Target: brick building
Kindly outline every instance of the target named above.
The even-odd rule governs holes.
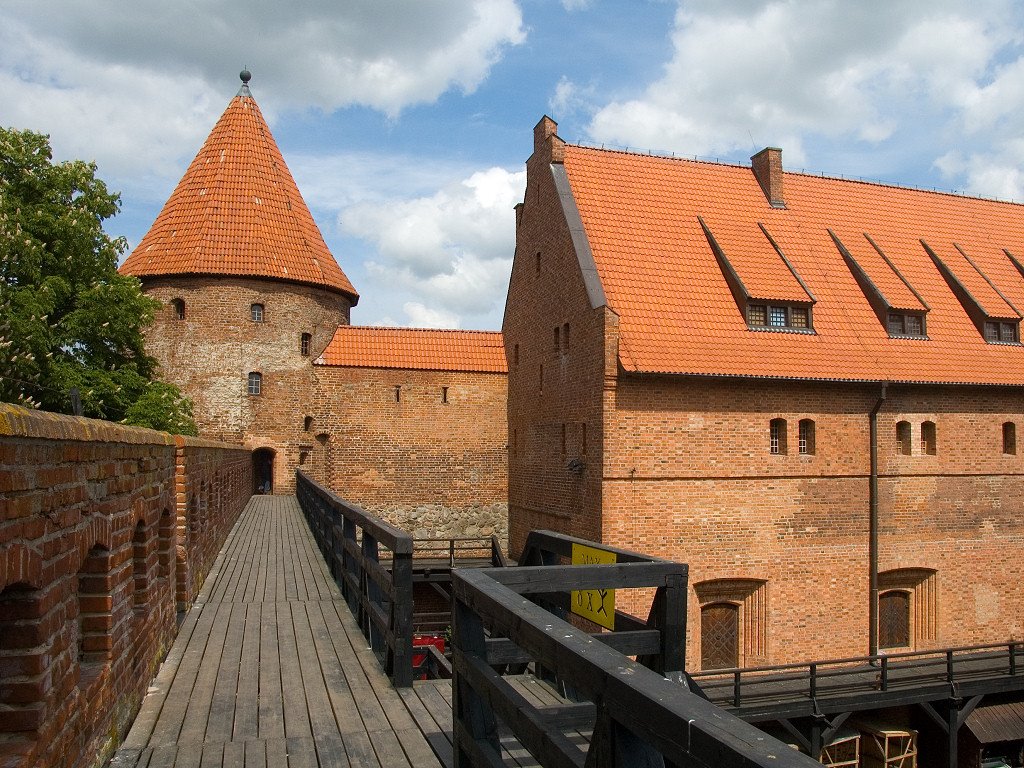
[[[1024,450],[1018,449],[1017,426],[1024,422],[1024,356],[1019,327],[1024,300],[1024,210],[1018,205],[782,171],[781,150],[765,149],[743,167],[573,146],[558,138],[555,123],[546,117],[537,125],[523,204],[517,207],[517,245],[503,328],[509,371],[508,412],[510,549],[515,556],[532,528],[550,528],[689,563],[688,667],[707,669],[1007,641],[1024,634]]]
[[[313,473],[347,498],[397,522],[437,534],[458,535],[478,528],[506,533],[505,363],[500,334],[458,331],[413,332],[348,326],[359,296],[327,247],[248,86],[249,74],[242,72],[242,84],[148,232],[120,269],[140,278],[144,290],[163,304],[147,334],[147,349],[160,363],[162,376],[192,397],[201,436],[243,444],[252,451],[256,489],[265,492],[293,492],[295,468],[309,461]]]

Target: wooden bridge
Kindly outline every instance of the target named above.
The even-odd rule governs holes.
[[[453,662],[435,654],[431,669],[453,679],[413,681],[412,630],[413,541],[407,536],[302,477],[297,497],[254,496],[232,531],[112,766],[146,768],[414,766],[663,766],[772,765],[781,768],[816,765],[748,723],[775,721],[815,755],[853,712],[899,704],[920,704],[949,734],[948,765],[956,765],[956,732],[984,695],[1024,689],[1024,648],[1019,644],[749,670],[721,671],[690,676],[684,673],[686,566],[607,547],[616,564],[566,566],[572,547],[593,544],[550,532],[532,532],[517,568],[461,568],[451,572]],[[652,613],[647,623],[615,611],[615,631],[590,634],[564,621],[571,589],[655,589]]]

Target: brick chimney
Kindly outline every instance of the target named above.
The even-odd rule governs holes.
[[[556,163],[562,163],[564,155],[563,151],[564,141],[557,136],[557,123],[545,114],[534,128],[534,153],[550,155],[549,162]]]
[[[782,150],[774,147],[767,147],[756,154],[751,158],[752,170],[766,197],[773,208],[786,208],[783,192],[783,179]]]

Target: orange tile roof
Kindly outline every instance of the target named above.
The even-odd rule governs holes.
[[[564,166],[587,235],[609,307],[620,316],[620,363],[626,371],[640,372],[846,380],[1024,384],[1024,346],[987,343],[925,249],[922,240],[953,263],[985,309],[995,317],[1024,306],[1024,277],[1004,251],[1024,255],[1024,205],[795,173],[784,174],[785,209],[771,208],[750,168],[565,145]],[[758,224],[763,224],[814,297],[814,334],[749,330],[697,217],[729,242],[722,247],[738,269],[769,286],[766,290],[789,292],[784,273],[775,267]],[[872,257],[867,233],[927,305],[927,339],[890,338],[827,230],[833,229],[894,306],[920,310],[921,304],[885,263]],[[974,271],[957,246],[978,266]]]
[[[330,343],[315,363],[328,366],[494,373],[507,373],[507,366],[501,332],[375,327],[339,326]]]
[[[121,266],[121,272],[141,277],[175,275],[235,275],[277,279],[326,287],[357,300],[358,294],[329,251],[259,109],[245,85],[224,112],[145,237]]]

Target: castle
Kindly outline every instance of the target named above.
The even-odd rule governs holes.
[[[122,267],[164,304],[146,340],[166,376],[194,398],[201,435],[244,443],[253,453],[259,490],[288,493],[299,465],[343,496],[418,534],[507,531],[513,556],[533,528],[548,528],[689,563],[688,667],[708,669],[1006,641],[1024,635],[1024,459],[1015,428],[1024,421],[1024,355],[1019,328],[1024,300],[1024,211],[1020,205],[784,172],[779,149],[767,148],[742,167],[566,145],[549,117],[537,124],[523,203],[516,207],[517,243],[502,333],[366,328],[348,324],[359,296],[325,245],[246,84],[242,85],[150,230]]]

